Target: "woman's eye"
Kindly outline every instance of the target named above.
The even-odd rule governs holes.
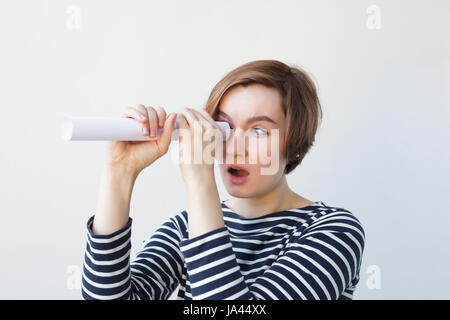
[[[267,135],[268,133],[268,131],[264,129],[260,128],[253,128],[254,131],[259,135]]]

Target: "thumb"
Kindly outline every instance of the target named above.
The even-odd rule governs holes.
[[[160,135],[159,139],[164,148],[168,148],[169,145],[171,141],[172,134],[174,130],[174,124],[178,115],[175,113],[170,113],[166,119]]]

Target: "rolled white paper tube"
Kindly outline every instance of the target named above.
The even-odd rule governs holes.
[[[67,141],[96,141],[100,140],[123,141],[144,141],[157,140],[163,128],[158,128],[156,137],[152,138],[142,135],[142,124],[134,119],[130,118],[92,117],[77,117],[65,116],[62,122],[61,129],[62,138]],[[227,139],[231,128],[227,122],[217,121],[216,122],[222,131],[222,135]],[[172,140],[178,140],[178,117],[174,125],[175,130],[172,135]]]

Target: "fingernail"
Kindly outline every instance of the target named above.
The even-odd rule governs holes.
[[[146,118],[144,115],[140,115],[141,120],[142,119],[146,119]]]
[[[156,129],[155,128],[151,128],[151,136],[154,137],[156,136]]]
[[[148,131],[147,127],[143,127],[143,132],[144,134],[148,134]]]

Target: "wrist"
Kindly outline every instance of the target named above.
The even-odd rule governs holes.
[[[118,197],[126,199],[131,198],[131,194],[138,174],[133,171],[131,171],[115,167],[104,166],[102,172],[101,179],[102,187],[111,191],[115,193]]]
[[[126,180],[134,182],[139,174],[139,171],[135,169],[120,165],[111,165],[106,163],[103,167],[103,173],[110,177],[114,179]]]
[[[214,173],[210,174],[204,175],[203,176],[189,179],[186,179],[185,184],[188,191],[192,190],[196,191],[201,190],[215,190],[211,188],[216,188],[216,183]]]

